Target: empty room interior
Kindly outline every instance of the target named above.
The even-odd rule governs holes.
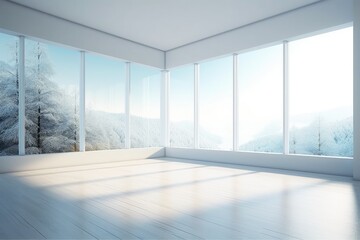
[[[47,0],[0,0],[0,239],[292,239],[337,240],[360,239],[360,0]]]

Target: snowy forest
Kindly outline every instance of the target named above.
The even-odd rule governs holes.
[[[32,154],[66,152],[79,151],[79,106],[78,89],[65,89],[55,82],[53,78],[55,73],[51,62],[48,58],[46,48],[39,42],[34,44],[28,44],[26,51],[25,74],[25,123],[26,133],[25,138],[26,154]],[[0,155],[18,155],[18,129],[19,77],[18,66],[19,62],[18,47],[18,42],[14,40],[14,45],[8,46],[11,53],[11,58],[0,62]],[[86,150],[95,150],[118,149],[125,147],[125,118],[124,114],[117,114],[91,110],[86,110]],[[148,147],[160,145],[160,119],[151,119],[131,116],[131,142],[132,147]]]
[[[54,70],[46,49],[42,44],[34,42],[26,51],[25,74],[25,123],[26,133],[25,138],[26,154],[32,154],[66,152],[79,151],[79,98],[78,89],[65,89],[54,80]],[[351,115],[347,114],[342,117],[332,118],[337,112],[331,114],[323,113],[317,117],[313,117],[300,127],[291,127],[289,139],[290,153],[301,154],[351,157],[353,153],[353,120]],[[5,60],[0,59],[0,155],[18,155],[18,130],[19,76],[18,67],[19,63],[18,42],[14,41],[13,45],[8,47],[11,57]],[[125,115],[121,113],[111,113],[87,109],[85,122],[86,132],[86,150],[120,149],[125,147]],[[131,147],[145,147],[160,146],[160,119],[152,119],[135,116],[131,116]],[[283,152],[282,133],[277,134],[260,135],[253,140],[241,145],[238,150],[264,152]],[[170,138],[171,146],[178,147],[193,147],[193,124],[188,122],[170,123]],[[210,149],[222,146],[221,137],[214,135],[202,129],[198,130],[202,132],[201,137],[202,147]]]
[[[289,150],[291,154],[319,155],[328,156],[353,157],[353,121],[352,117],[347,117],[341,120],[332,121],[324,117],[317,117],[307,125],[302,127],[292,127],[289,132]],[[260,137],[253,141],[251,141],[239,147],[242,150],[246,151],[269,152],[282,153],[283,149],[282,134],[274,134],[271,135]]]
[[[77,111],[78,107],[75,103],[74,94],[67,95],[56,83],[51,80],[54,73],[52,68],[47,58],[45,49],[38,42],[32,49],[28,49],[25,65],[25,130],[25,142],[27,154],[77,151],[78,147],[78,116]],[[0,97],[1,101],[0,112],[0,155],[14,155],[18,153],[18,121],[19,87],[19,77],[18,66],[19,62],[18,47],[18,41],[14,41],[14,46],[9,46],[12,58],[5,61],[0,61]]]
[[[341,120],[332,120],[327,113],[322,113],[323,117],[318,117],[314,119],[307,124],[301,127],[292,127],[289,132],[289,146],[291,154],[318,155],[328,156],[353,157],[353,120],[352,116],[345,117]],[[241,151],[283,153],[283,138],[282,133],[265,135],[267,134],[260,133],[255,139],[239,146],[237,150]],[[178,147],[193,147],[193,140],[192,123],[188,122],[181,122],[171,126],[171,146]],[[213,149],[221,149],[221,137],[207,133],[206,136],[206,141],[202,147],[202,148]]]

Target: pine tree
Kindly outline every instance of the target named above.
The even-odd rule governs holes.
[[[11,46],[10,49],[14,58],[8,60],[7,63],[3,62],[0,62],[0,103],[1,101],[0,110],[0,155],[14,155],[18,153],[18,99],[19,93],[18,89],[19,85],[18,64],[19,63],[18,50],[18,43],[16,40],[14,46]]]
[[[290,153],[296,154],[297,152],[297,138],[296,134],[297,132],[297,128],[293,126],[290,132]]]
[[[42,153],[65,152],[74,151],[74,144],[76,144],[76,139],[74,136],[74,127],[76,129],[71,102],[74,100],[66,94],[62,92],[58,85],[51,79],[54,73],[47,57],[45,48],[39,43],[34,45],[27,62],[26,71],[26,124],[26,150],[27,154]]]

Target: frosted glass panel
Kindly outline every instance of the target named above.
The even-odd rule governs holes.
[[[290,153],[297,154],[302,154],[351,157],[353,154],[353,94],[352,96],[353,88],[352,84],[353,80],[353,28],[346,28],[340,30],[311,37],[289,43],[289,65],[290,97]]]
[[[182,67],[171,71],[170,91],[169,102],[169,108],[170,130],[170,147],[183,147],[192,148],[194,145],[194,68],[193,64],[188,66]]]
[[[25,77],[26,93],[25,97],[26,129],[26,154],[33,154],[78,151],[79,136],[78,138],[79,114],[79,89],[80,55],[78,51],[74,51],[30,40],[25,40]]]
[[[86,71],[85,76],[86,115],[85,119],[86,131],[86,150],[97,150],[120,149],[125,147],[125,63],[117,60],[86,53],[86,58],[85,67]]]
[[[200,64],[199,98],[199,144],[200,148],[211,149],[228,150],[232,150],[233,126],[233,63],[233,58],[231,56]]]
[[[151,147],[160,146],[161,129],[160,114],[160,108],[161,72],[156,69],[136,64],[132,64],[131,69],[131,103],[130,107],[131,111],[131,147],[135,148],[142,147]]]
[[[279,153],[283,152],[282,129],[283,93],[283,49],[281,45],[270,47],[238,55],[238,105],[239,119],[238,123],[239,135],[239,143],[238,150],[246,151],[267,152],[275,152]]]

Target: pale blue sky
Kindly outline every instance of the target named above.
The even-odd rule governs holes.
[[[313,113],[343,106],[352,106],[352,27],[336,31],[290,42],[289,50],[290,116]],[[244,140],[252,138],[261,131],[261,126],[268,122],[281,120],[282,101],[281,68],[281,45],[240,54],[238,62],[239,86],[239,107],[245,117],[239,118]],[[230,138],[229,134],[232,127],[232,56],[201,63],[200,68],[199,111],[200,125],[209,131],[218,134],[222,134],[224,138]],[[121,61],[94,54],[86,54],[86,79],[87,105],[97,110],[112,112],[124,112],[125,80],[125,63]],[[131,74],[131,108],[134,115],[158,118],[160,114],[160,87],[161,77],[160,70],[132,63]],[[171,86],[171,90],[174,95],[169,97],[177,110],[170,109],[171,121],[192,120],[193,116],[193,65],[188,65],[171,71],[172,82],[176,86]],[[41,44],[46,48],[48,58],[54,70],[53,80],[63,87],[79,89],[80,52],[46,44]],[[12,53],[9,46],[14,46],[17,37],[0,33],[0,60],[8,61]],[[26,39],[26,57],[37,42]],[[318,97],[321,90],[321,98]]]
[[[226,57],[206,62],[200,64],[199,96],[199,126],[211,133],[221,137],[222,139],[222,144],[221,148],[226,149],[230,149],[232,146],[232,140],[233,130],[232,132],[233,120],[233,57],[231,56]],[[202,135],[200,131],[200,145]]]
[[[90,109],[114,113],[124,113],[125,109],[125,62],[108,57],[90,53],[86,53],[85,58],[85,76],[86,106]],[[131,114],[145,117],[156,118],[160,118],[160,83],[161,77],[160,70],[153,68],[137,64],[131,64]],[[71,50],[53,45],[45,44],[41,43],[41,47],[46,50],[47,56],[54,72],[52,79],[66,90],[79,88],[80,64],[80,55],[79,51]],[[37,47],[37,42],[30,40],[26,40],[26,55],[30,55],[32,50]]]
[[[131,64],[131,75],[130,98],[130,107],[131,115],[133,115],[151,118],[160,118],[160,106],[161,76],[161,72],[157,69],[137,64]]]
[[[289,43],[289,64],[290,98],[290,112],[291,116],[310,113],[316,113],[346,106],[352,106],[353,72],[353,28],[350,27],[339,30],[295,41]]]
[[[193,121],[194,113],[194,65],[191,64],[183,67],[172,70],[170,74],[171,79],[170,83],[169,106],[169,111],[170,121],[174,122],[189,121]]]
[[[94,54],[86,54],[85,67],[85,87],[86,105],[89,109],[102,111],[116,113],[125,113],[125,97],[126,63]]]
[[[9,60],[13,58],[14,53],[13,49],[15,49],[16,43],[18,40],[18,38],[14,36],[9,35],[0,33],[0,61],[8,62]]]
[[[292,118],[304,114],[312,115],[316,118],[320,112],[341,107],[352,107],[352,27],[289,42],[289,57],[290,113]],[[275,46],[239,54],[238,58],[239,106],[239,127],[240,145],[261,135],[281,133],[282,129],[283,87],[282,44]],[[199,109],[200,125],[209,131],[222,137],[224,141],[230,137],[232,126],[232,56],[205,62],[200,64]],[[186,120],[193,121],[193,112],[185,109],[190,106],[189,99],[193,99],[193,87],[188,84],[193,76],[193,65],[172,69],[171,78],[175,80],[176,87],[172,87],[172,93],[177,92],[174,96],[170,96],[170,100],[176,105],[177,110],[170,108],[170,120],[175,122]],[[181,77],[186,83],[181,85]]]
[[[41,48],[43,48],[46,52],[48,60],[54,72],[52,79],[54,81],[62,87],[67,86],[72,86],[78,88],[78,85],[80,73],[80,53],[77,51],[71,50],[53,45],[46,44],[40,43]],[[36,57],[33,53],[37,46],[37,41],[26,39],[25,44],[25,59],[33,59]]]
[[[283,48],[281,44],[275,46],[261,49],[245,53],[238,55],[238,103],[239,121],[238,125],[239,135],[239,144],[241,145],[254,139],[260,135],[265,136],[271,134],[281,134],[282,130],[283,94]],[[268,128],[269,124],[273,127]]]

